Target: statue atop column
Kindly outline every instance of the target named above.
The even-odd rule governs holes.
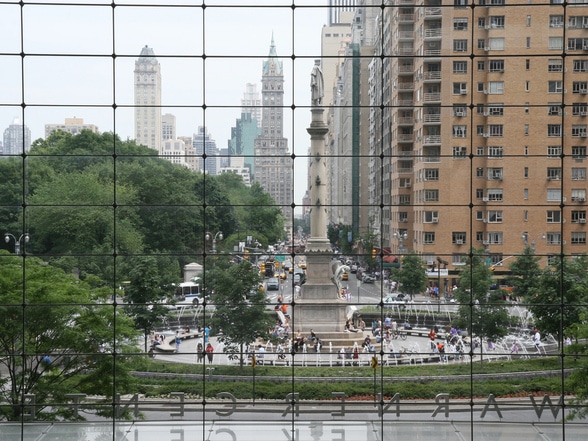
[[[322,103],[322,99],[324,95],[324,81],[323,74],[320,67],[320,60],[315,60],[315,64],[311,72],[311,84],[310,82],[311,90],[311,102],[313,106],[320,106]]]

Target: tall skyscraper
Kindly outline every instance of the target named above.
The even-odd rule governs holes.
[[[254,161],[254,146],[256,137],[260,135],[261,131],[260,125],[251,113],[242,113],[240,118],[236,120],[236,125],[231,128],[231,138],[229,141],[229,153],[231,160],[231,166],[243,166],[248,168],[250,177],[255,174]]]
[[[293,201],[292,188],[292,160],[289,153],[287,139],[283,137],[283,87],[284,79],[282,63],[277,56],[273,35],[272,37],[268,59],[263,62],[262,79],[262,120],[261,133],[255,140],[255,168],[254,181],[258,182],[266,192],[270,194],[281,208],[286,221],[291,221],[291,215],[290,206]]]
[[[210,135],[205,127],[199,126],[198,129],[198,133],[194,134],[193,139],[193,145],[194,151],[199,160],[199,170],[210,175],[217,175],[220,168],[220,162],[219,151],[217,147],[216,142]]]
[[[161,154],[162,136],[161,95],[161,85],[162,85],[160,64],[155,56],[153,49],[146,45],[141,51],[140,57],[136,60],[134,73],[135,139],[138,144],[144,145],[156,150]]]
[[[17,155],[30,150],[31,144],[31,132],[29,128],[21,122],[20,118],[14,118],[13,122],[9,126],[4,132],[3,139],[3,155]]]

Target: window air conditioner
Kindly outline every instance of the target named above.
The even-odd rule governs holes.
[[[492,49],[489,47],[484,47],[484,51],[488,52],[489,51]]]
[[[487,30],[491,29],[491,25],[486,25],[483,27]]]
[[[460,117],[466,116],[465,115],[465,113],[460,111],[456,112],[455,111],[455,116]]]
[[[439,222],[439,219],[437,218],[433,218],[432,221],[432,223],[436,223],[435,224]]]
[[[578,114],[580,114],[580,116],[587,116],[588,112],[584,111],[582,111]]]
[[[484,95],[485,94],[489,94],[489,91],[487,90],[483,90]]]
[[[456,240],[456,244],[458,245],[462,245],[463,244],[463,240]]]
[[[579,223],[586,224],[587,220],[585,219],[579,219]]]
[[[580,89],[580,94],[587,94],[588,92],[588,90],[586,89]]]
[[[488,197],[484,197],[482,198],[483,202],[489,202],[489,198]]]
[[[467,90],[462,90],[464,89],[460,90],[460,94],[462,95],[466,95],[467,94]]]

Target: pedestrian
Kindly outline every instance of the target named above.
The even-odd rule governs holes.
[[[204,349],[203,344],[202,342],[198,342],[197,347],[197,360],[199,363],[203,361],[204,357]]]
[[[207,325],[204,329],[204,343],[208,343],[209,339],[209,337],[211,330],[211,325]]]
[[[538,329],[535,329],[534,334],[533,341],[535,346],[538,352],[541,342],[541,335]]]
[[[213,360],[214,347],[210,344],[212,343],[208,343],[206,347],[206,353],[208,360],[209,364],[211,364]]]
[[[176,331],[175,341],[176,351],[176,352],[180,352],[180,348],[181,342],[182,341],[180,336],[179,331]]]

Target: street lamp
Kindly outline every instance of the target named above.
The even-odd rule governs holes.
[[[403,241],[407,239],[408,239],[408,235],[406,231],[402,232],[398,231],[393,232],[393,237],[399,241],[398,252],[400,254],[406,253],[406,251],[404,247],[403,246]]]
[[[526,246],[530,246],[530,247],[533,253],[535,253],[536,247],[536,242],[533,238],[530,244],[530,245],[529,244],[529,240],[530,236],[528,232],[523,232],[521,236],[522,239],[525,246],[526,248]],[[540,232],[542,240],[546,240],[546,235],[541,233]]]
[[[8,243],[10,242],[10,238],[14,239],[15,245],[15,254],[20,255],[21,245],[21,241],[25,240],[24,241],[24,244],[28,243],[30,238],[30,237],[28,233],[24,233],[17,239],[13,234],[9,233],[5,233],[5,242]]]
[[[216,252],[216,245],[217,239],[222,241],[223,237],[223,233],[219,230],[217,233],[213,235],[212,233],[206,232],[205,236],[205,240],[207,241],[212,240],[212,247],[211,251],[214,255]]]
[[[441,296],[441,266],[443,263],[445,269],[447,268],[448,262],[443,260],[439,257],[436,257],[437,262],[438,280],[438,312],[440,312]],[[445,296],[445,290],[444,288],[443,292],[444,298]]]

